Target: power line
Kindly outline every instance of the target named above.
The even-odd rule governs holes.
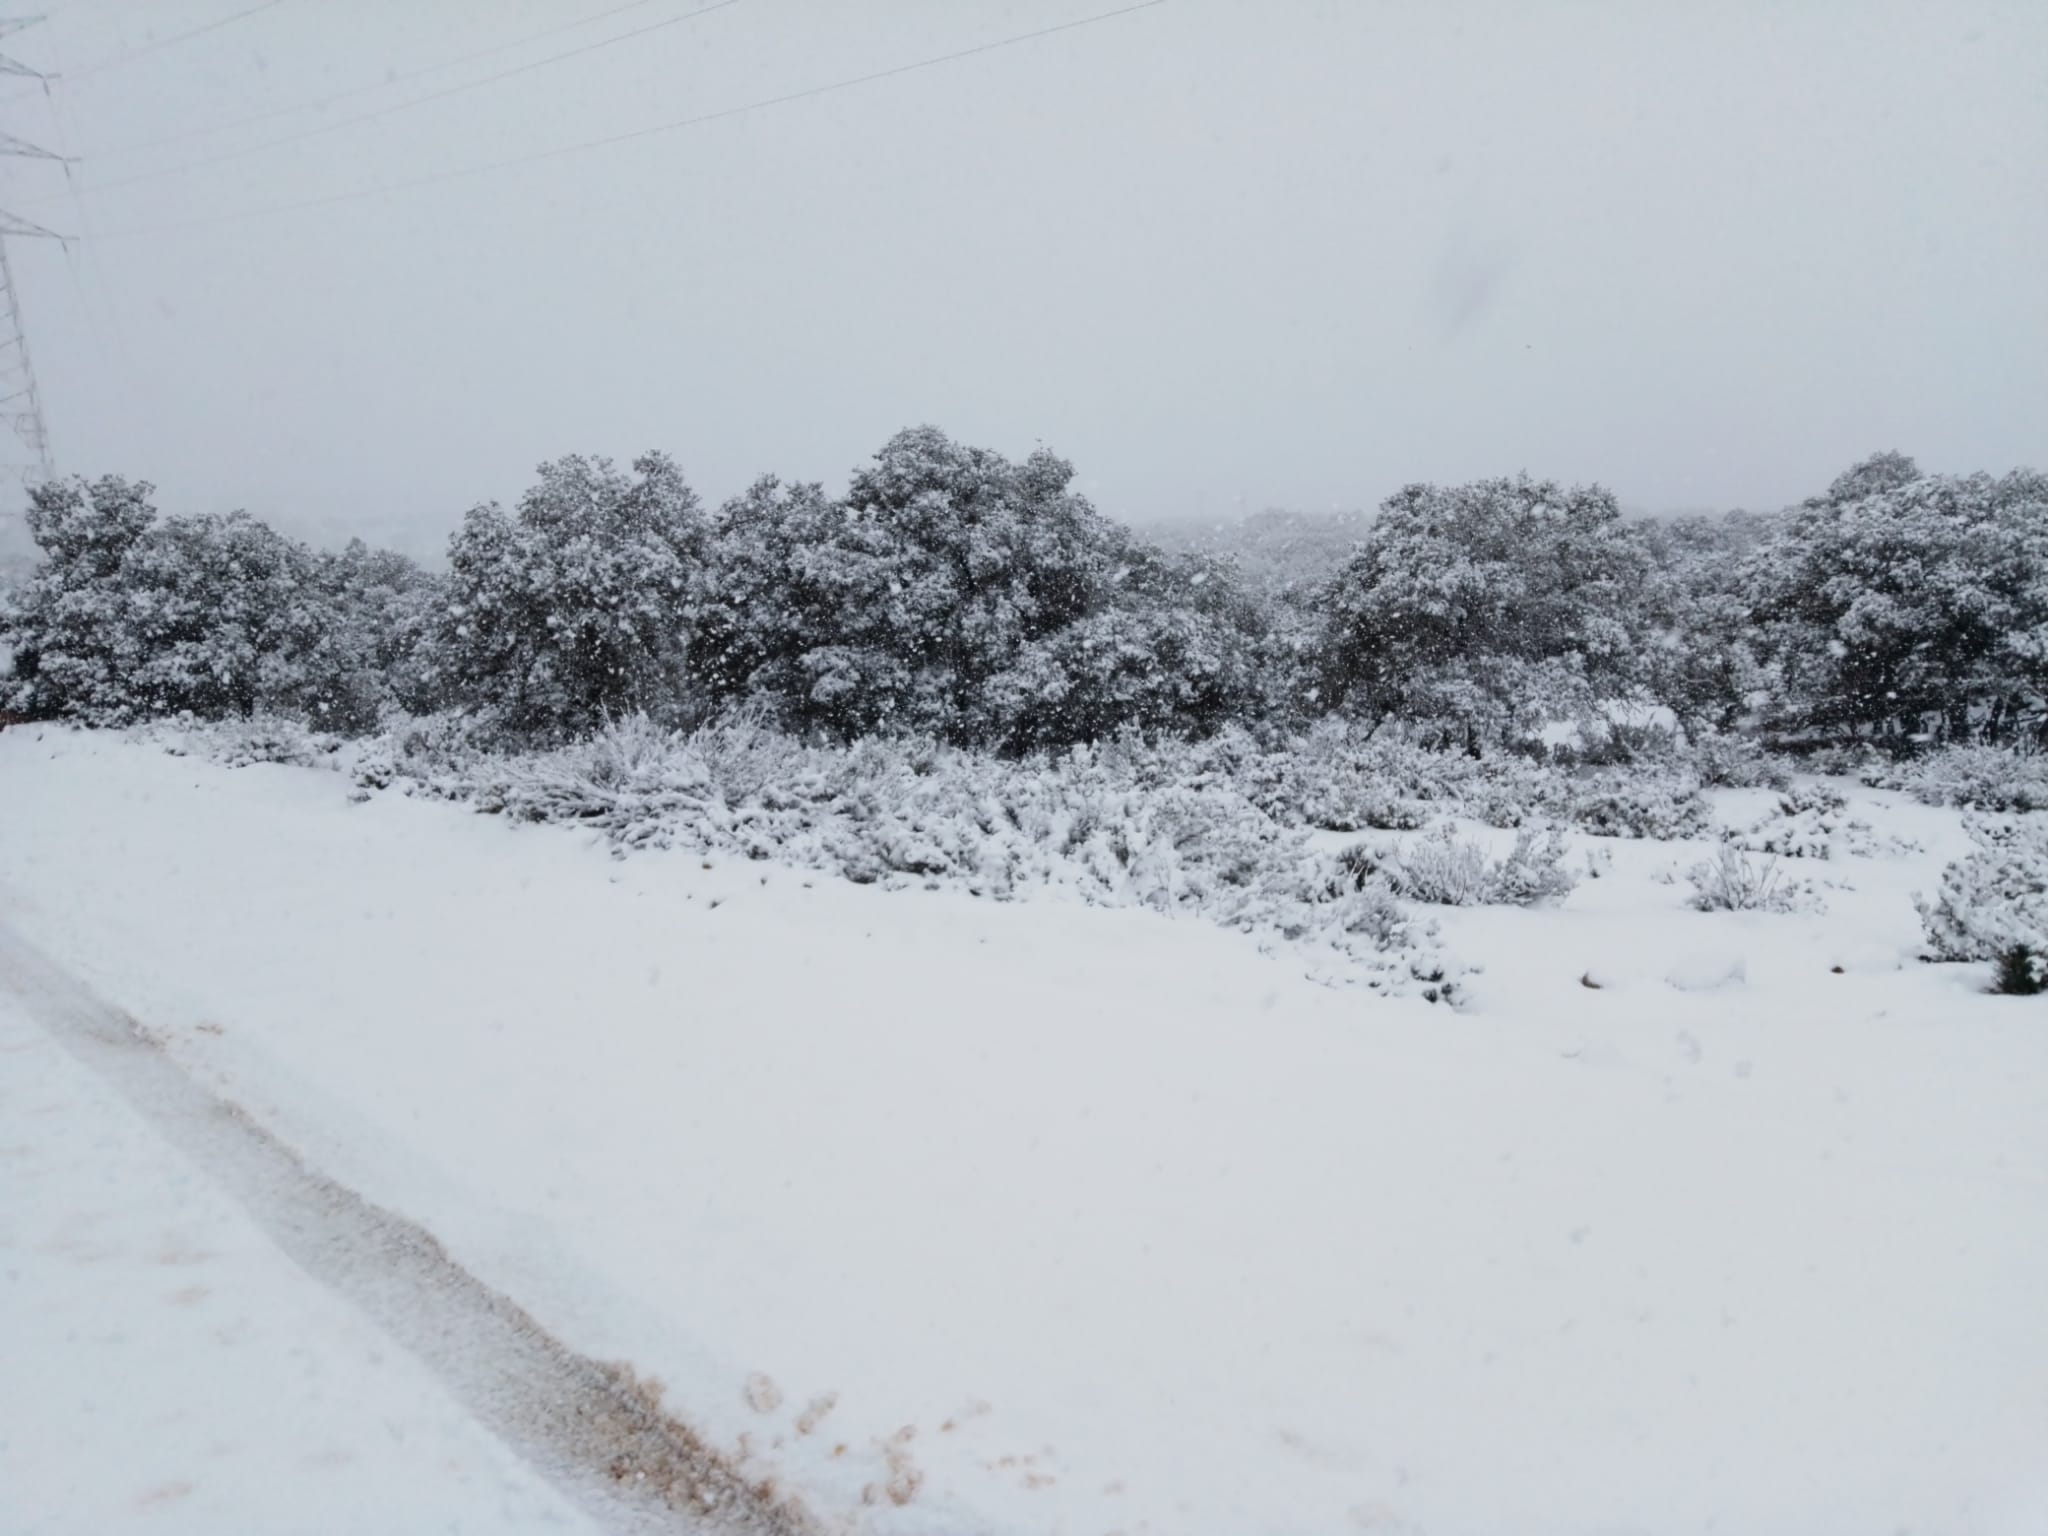
[[[935,67],[1155,8],[1168,0],[1139,0],[1110,10],[869,73],[731,107],[530,154],[450,170],[408,180],[210,218],[145,228],[104,232],[102,239],[147,237],[331,206],[364,198],[423,188],[525,165],[549,161],[785,105]]]
[[[737,4],[740,0],[716,0],[713,4],[470,81],[414,98],[313,127],[294,134],[98,184],[88,184],[77,189],[80,194],[101,193],[193,171],[330,134],[369,121],[475,90],[710,14]]]
[[[93,75],[224,28],[282,4],[286,0],[259,0],[259,2],[208,23],[124,51],[67,73],[62,79],[72,80]]]
[[[290,104],[216,122],[147,141],[96,151],[92,157],[95,163],[141,153],[232,129],[308,111],[320,110],[346,100],[497,55],[652,4],[656,0],[629,0],[600,12],[437,62],[307,101]]]

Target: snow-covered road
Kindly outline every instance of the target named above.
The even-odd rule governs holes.
[[[428,1233],[322,1176],[231,1104],[188,1078],[148,1035],[0,925],[0,1215],[0,1360],[0,1529],[12,1536],[145,1530],[153,1532],[799,1532],[803,1524],[762,1511],[754,1492],[632,1390],[629,1380],[565,1350],[518,1308],[457,1267]]]

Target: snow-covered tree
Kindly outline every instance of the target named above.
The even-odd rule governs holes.
[[[443,706],[448,695],[440,677],[438,631],[446,604],[446,583],[401,553],[367,547],[360,539],[352,539],[341,552],[316,555],[315,577],[332,616],[308,664],[306,713],[310,722],[326,730],[345,733],[371,730],[387,706],[422,714]]]
[[[820,672],[816,655],[829,649],[847,650],[844,605],[852,581],[848,567],[862,555],[844,509],[816,483],[786,484],[768,475],[720,507],[713,518],[708,569],[691,660],[691,677],[714,703],[746,701],[765,705],[786,721],[856,731],[869,723],[870,710],[852,703],[896,696],[895,663],[879,652],[841,663],[847,670],[871,673],[869,680],[831,696],[812,697]]]
[[[450,543],[451,574],[440,670],[455,699],[489,713],[515,732],[547,736],[573,734],[598,724],[608,712],[639,710],[670,717],[684,709],[691,628],[704,578],[708,523],[695,494],[670,459],[652,453],[635,461],[630,477],[601,457],[572,456],[540,466],[539,479],[509,516],[494,503],[474,508]]]
[[[122,565],[119,580],[129,647],[122,678],[137,714],[193,713],[203,718],[244,715],[263,709],[299,712],[309,707],[318,684],[308,664],[335,623],[310,550],[243,512],[167,518],[134,543]]]
[[[2048,684],[2048,476],[2022,469],[2001,477],[1926,475],[1901,454],[1883,454],[1858,465],[1801,508],[1768,562],[1773,578],[1762,600],[1785,678],[1784,711],[1794,725],[1904,737],[1928,728],[1951,739],[1979,735],[1998,740],[2038,720]]]
[[[43,559],[0,611],[0,635],[14,651],[14,678],[4,701],[9,708],[36,715],[67,713],[108,719],[124,713],[127,699],[120,682],[123,626],[117,575],[131,547],[156,522],[152,485],[111,476],[90,482],[76,476],[33,487],[26,516],[29,532]]]
[[[1667,520],[1645,519],[1637,525],[1652,562],[1646,605],[1648,617],[1642,661],[1645,687],[1651,698],[1670,709],[1691,739],[1731,731],[1775,690],[1776,680],[1756,608],[1770,548],[1781,519],[1738,512],[1719,516],[1690,516]]]
[[[845,503],[854,534],[845,591],[851,601],[849,640],[882,649],[899,662],[907,675],[906,710],[915,723],[957,728],[977,716],[984,684],[1013,664],[1024,648],[1101,608],[1123,553],[1126,536],[1071,489],[1073,466],[1042,448],[1016,464],[989,450],[957,444],[933,427],[899,432],[852,481]]]
[[[305,706],[314,688],[309,663],[336,623],[309,550],[243,513],[159,519],[148,484],[107,477],[97,481],[63,480],[35,488],[28,523],[45,559],[13,602],[5,627],[16,658],[11,707],[38,714],[69,714],[96,721],[116,722],[187,711],[208,718]]]
[[[1102,607],[1025,646],[1014,663],[989,681],[980,694],[981,735],[1010,750],[1061,746],[1107,738],[1124,728],[1149,735],[1203,736],[1260,712],[1263,619],[1225,562],[1193,555],[1174,558],[1132,542],[1114,571]]]
[[[1529,733],[1546,720],[1587,711],[1602,697],[1631,691],[1637,686],[1647,557],[1608,490],[1595,486],[1567,488],[1522,476],[1447,487],[1413,484],[1384,503],[1368,534],[1325,592],[1321,659],[1326,701],[1372,723],[1397,718],[1467,744]]]
[[[892,729],[931,731],[958,740],[993,741],[1013,722],[990,704],[993,680],[1018,667],[1029,649],[1109,604],[1128,538],[1071,489],[1072,467],[1043,449],[1017,464],[992,451],[958,444],[933,427],[900,432],[854,477],[844,500],[829,500],[818,487],[764,480],[720,510],[698,673],[716,693],[769,699],[791,723],[847,736]],[[1014,677],[1004,697],[1014,705],[1035,691]]]

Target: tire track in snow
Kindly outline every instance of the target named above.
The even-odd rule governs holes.
[[[823,1529],[794,1499],[747,1477],[689,1427],[665,1411],[627,1366],[593,1360],[566,1347],[516,1303],[460,1267],[430,1232],[321,1173],[241,1108],[184,1073],[147,1028],[97,996],[4,924],[0,926],[0,980],[68,1051],[119,1092],[166,1140],[197,1162],[279,1248],[314,1279],[347,1299],[444,1382],[468,1411],[602,1525],[622,1533],[691,1532],[707,1536],[815,1536]]]

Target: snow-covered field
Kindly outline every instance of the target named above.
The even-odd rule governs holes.
[[[666,1407],[836,1529],[882,1532],[1928,1532],[2028,1536],[2048,1520],[2048,1016],[2037,999],[1985,996],[1986,967],[1920,965],[1911,896],[1965,847],[1959,816],[1850,787],[1856,811],[1921,850],[1827,860],[1826,914],[1699,913],[1664,875],[1706,855],[1706,844],[1598,841],[1613,865],[1555,909],[1462,909],[1442,915],[1448,949],[1483,964],[1460,1011],[1320,985],[1246,935],[1146,912],[852,885],[778,865],[668,851],[615,860],[595,840],[387,794],[354,805],[340,774],[270,765],[231,770],[110,735],[25,727],[0,732],[0,921],[162,1037],[173,1058],[337,1180],[438,1235],[454,1259],[578,1351],[660,1378]],[[188,1529],[435,1530],[580,1520],[359,1317],[280,1261],[192,1165],[150,1147],[148,1128],[2,1000],[0,1529],[94,1531],[187,1508]],[[166,1236],[210,1255],[206,1277],[162,1268]],[[1767,796],[1719,792],[1721,819],[1746,824]]]

